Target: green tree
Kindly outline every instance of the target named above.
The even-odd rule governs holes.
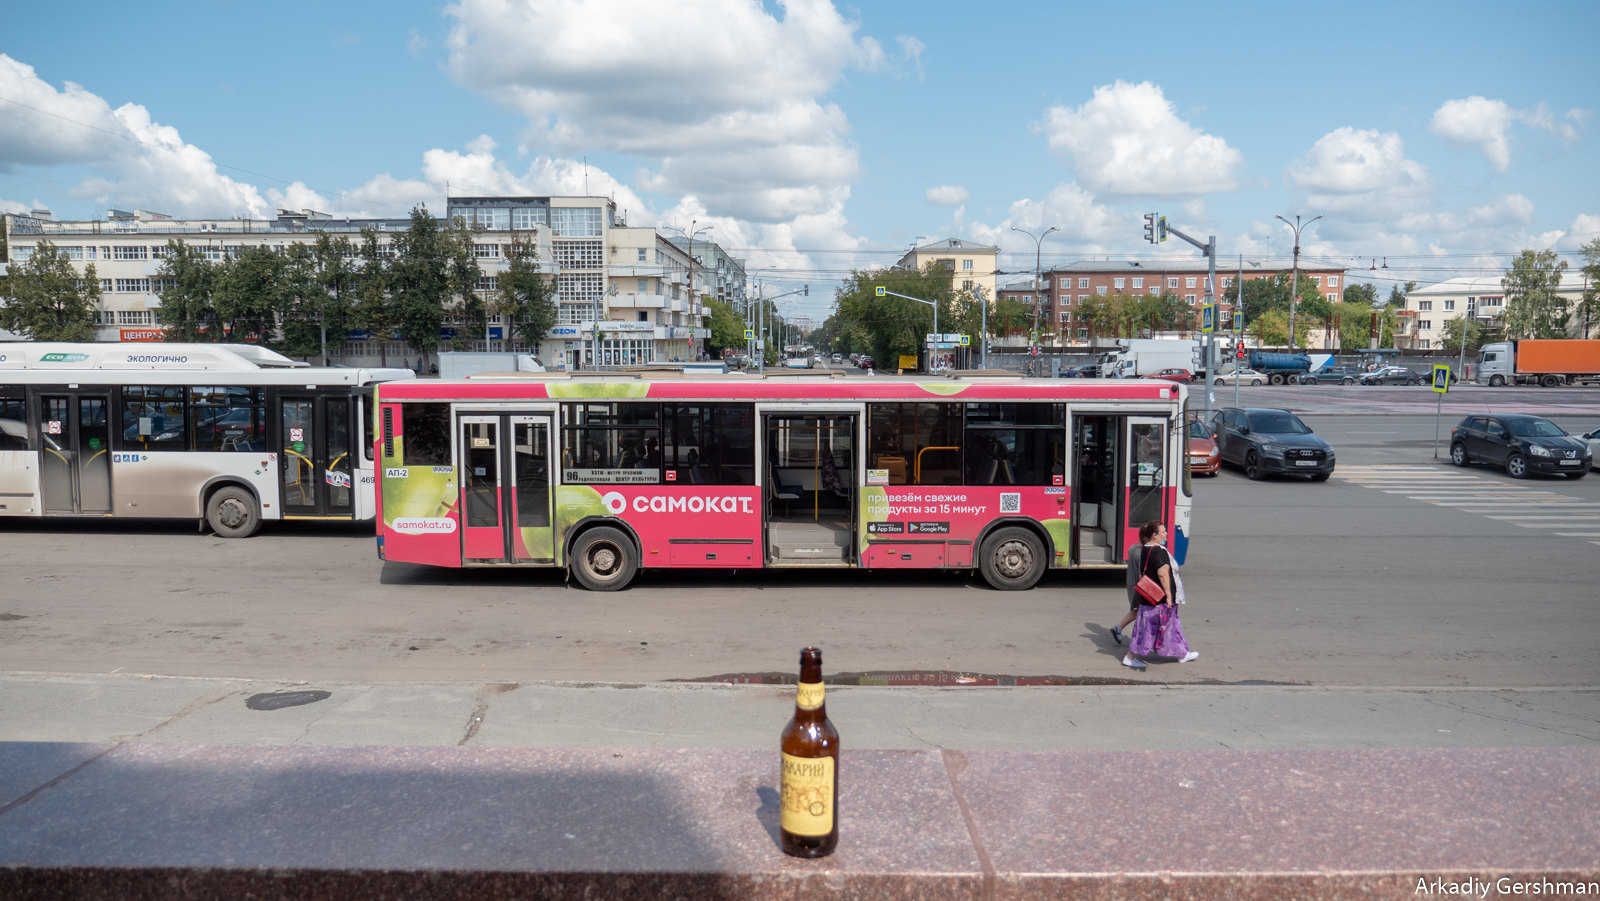
[[[368,227],[361,229],[359,247],[359,272],[355,281],[355,297],[351,317],[353,327],[370,332],[380,350],[380,361],[387,366],[387,349],[391,334],[396,330],[398,322],[390,299],[390,276],[387,256],[375,230]]]
[[[315,243],[292,245],[288,251],[282,298],[282,327],[285,351],[291,356],[327,357],[326,348],[344,341],[352,325],[361,279],[356,246],[347,236],[318,232]]]
[[[1459,317],[1445,321],[1442,327],[1442,335],[1438,347],[1443,350],[1456,351],[1461,348],[1463,325],[1465,323],[1466,339],[1466,353],[1470,359],[1489,338],[1489,331],[1474,318]]]
[[[745,324],[730,304],[725,303],[708,296],[704,298],[704,305],[710,315],[710,336],[707,344],[719,357],[725,348],[742,349],[745,345],[744,332]],[[813,333],[820,337],[824,330],[820,329]],[[819,347],[828,347],[825,343]]]
[[[1416,287],[1416,281],[1407,281],[1400,285],[1392,286],[1387,302],[1387,306],[1394,310],[1404,309],[1408,296]]]
[[[10,263],[10,273],[4,285],[5,294],[0,297],[0,326],[38,341],[93,341],[95,320],[101,296],[99,281],[93,264],[89,264],[81,278],[68,258],[49,241],[40,241],[27,261]]]
[[[1553,251],[1535,251],[1530,249],[1521,252],[1501,281],[1506,296],[1505,319],[1506,335],[1511,338],[1560,338],[1567,337],[1568,301],[1559,291],[1562,275],[1568,264]]]
[[[386,269],[388,293],[387,309],[407,345],[422,355],[419,366],[427,362],[427,357],[438,352],[446,305],[451,293],[449,239],[423,205],[412,209],[410,227],[395,236],[393,242],[394,254]]]
[[[1342,301],[1345,305],[1362,304],[1368,307],[1376,307],[1380,302],[1376,287],[1367,283],[1349,283],[1343,292]]]
[[[157,276],[169,286],[159,292],[161,305],[156,312],[157,321],[162,327],[165,340],[175,342],[218,341],[221,331],[217,318],[214,297],[216,268],[199,247],[189,245],[179,238],[168,241]]]
[[[895,269],[853,272],[836,294],[836,309],[846,326],[858,329],[865,341],[867,351],[886,370],[891,369],[900,355],[918,355],[925,335],[934,331],[934,306],[889,295],[877,297],[876,287],[936,303],[940,324],[953,321],[954,307],[949,271],[930,264],[920,271]]]
[[[474,251],[475,235],[483,230],[481,226],[468,226],[462,218],[455,218],[442,232],[448,290],[444,302],[448,310],[449,319],[457,325],[456,332],[451,341],[451,346],[458,350],[468,350],[476,339],[487,335],[490,302],[475,289],[482,274]]]
[[[537,347],[555,323],[557,314],[554,298],[556,289],[552,278],[541,272],[535,243],[519,234],[505,250],[509,263],[508,267],[499,277],[499,296],[491,310],[497,315],[508,316],[516,337],[529,347]]]
[[[257,343],[270,346],[278,345],[275,327],[278,314],[283,309],[282,294],[286,258],[270,247],[258,245],[241,248],[233,259],[225,260],[217,267],[213,295],[217,319],[224,333],[211,339],[231,343]]]
[[[1584,338],[1590,338],[1590,322],[1600,317],[1600,275],[1600,238],[1595,238],[1584,245],[1581,250],[1584,261],[1581,271],[1585,279],[1585,286],[1579,308],[1580,336]]]
[[[1287,322],[1293,273],[1282,272],[1269,277],[1244,280],[1243,287],[1243,310],[1247,329],[1253,320],[1269,311],[1282,311]],[[1301,332],[1299,320],[1301,316],[1324,317],[1329,314],[1329,304],[1316,285],[1308,278],[1303,277],[1298,280],[1298,302],[1295,306],[1297,333]],[[1236,281],[1222,291],[1222,299],[1240,310],[1240,285]]]

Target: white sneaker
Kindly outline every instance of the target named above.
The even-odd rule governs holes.
[[[1182,658],[1180,662],[1190,662],[1198,658],[1199,655],[1197,651],[1190,651]]]
[[[1136,670],[1143,670],[1147,668],[1147,664],[1143,661],[1132,658],[1131,655],[1125,655],[1122,660],[1122,664]]]

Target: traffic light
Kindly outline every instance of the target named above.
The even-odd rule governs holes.
[[[1153,244],[1157,242],[1156,231],[1156,214],[1150,213],[1144,215],[1145,223],[1145,234],[1147,242]]]

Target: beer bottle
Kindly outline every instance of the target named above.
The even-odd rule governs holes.
[[[833,853],[838,842],[838,821],[837,817],[839,736],[826,714],[821,668],[821,650],[808,646],[800,652],[800,668],[795,713],[781,734],[781,785],[780,838],[783,852],[797,857],[818,858]]]

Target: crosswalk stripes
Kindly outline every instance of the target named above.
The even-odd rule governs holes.
[[[1600,546],[1600,504],[1537,487],[1508,484],[1464,471],[1429,465],[1401,464],[1363,466],[1341,466],[1335,476],[1389,494],[1399,495],[1527,529],[1563,529],[1552,534],[1583,539]]]

